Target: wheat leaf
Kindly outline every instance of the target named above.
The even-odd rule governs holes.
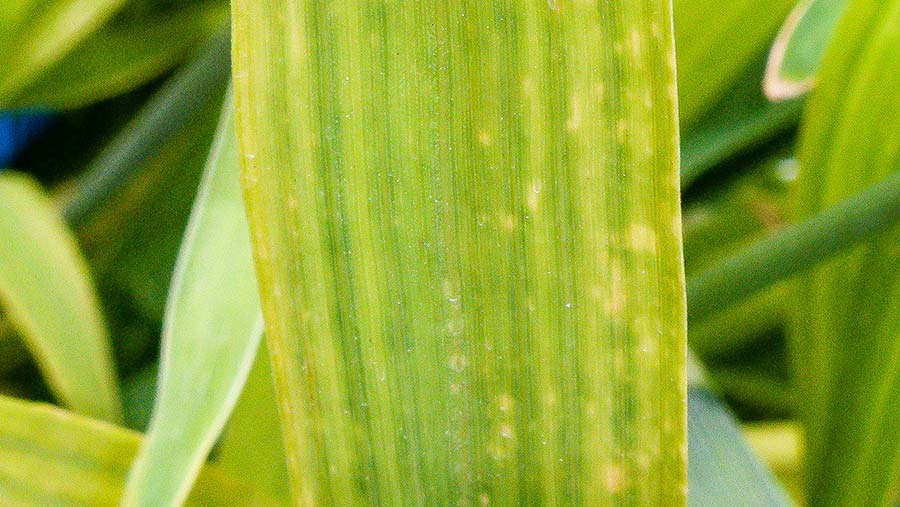
[[[440,1],[370,3],[354,0],[327,2],[237,0],[233,3],[234,73],[243,174],[270,348],[282,411],[295,503],[319,507],[355,505],[685,505],[685,439],[684,321],[671,15],[668,1]]]

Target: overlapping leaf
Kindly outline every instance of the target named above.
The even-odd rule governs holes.
[[[229,98],[224,109],[217,137],[179,256],[165,315],[159,389],[148,434],[131,472],[123,504],[127,506],[168,504],[177,505],[182,503],[237,400],[252,365],[262,332],[262,325],[248,231],[239,182],[237,143]]]
[[[140,434],[80,416],[49,406],[0,397],[0,497],[5,505],[13,507],[63,506],[118,507],[128,468],[141,442]],[[205,466],[186,505],[194,507],[231,507],[235,504],[272,507],[280,504],[241,479],[230,475],[214,466]]]
[[[48,383],[61,402],[81,413],[117,422],[121,416],[121,408],[105,323],[87,269],[72,235],[43,191],[36,182],[24,176],[6,172],[0,175],[0,237],[4,238],[0,245],[0,304],[36,359]]]
[[[764,84],[766,95],[774,100],[781,100],[795,97],[807,92],[814,84],[815,76],[836,25],[846,7],[847,0],[801,0],[794,9],[783,26],[772,48],[767,66]]]

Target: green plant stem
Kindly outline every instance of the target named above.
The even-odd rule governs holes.
[[[802,271],[856,243],[874,233],[885,229],[900,220],[900,173],[891,176],[869,189],[828,209],[804,222],[788,227],[725,261],[689,279],[687,285],[689,320],[700,321],[772,284]]]
[[[63,213],[69,223],[76,225],[82,222],[98,204],[109,198],[122,181],[126,180],[141,167],[141,163],[155,153],[157,149],[184,127],[195,112],[202,110],[208,100],[214,100],[220,96],[218,90],[225,86],[229,75],[230,40],[228,30],[222,30],[211,38],[191,63],[181,70],[147,103],[106,148],[102,150],[74,184],[74,193],[64,198]]]

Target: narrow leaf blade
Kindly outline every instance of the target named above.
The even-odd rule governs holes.
[[[0,68],[4,69],[0,77],[0,106],[8,107],[13,97],[39,77],[44,70],[60,60],[81,41],[98,28],[125,4],[125,0],[53,0],[49,2],[38,2],[39,6],[32,5],[16,28],[12,28],[0,38]]]
[[[112,97],[131,90],[159,76],[178,63],[227,20],[227,7],[218,3],[203,3],[199,5],[189,5],[175,11],[125,23],[109,23],[90,36],[18,93],[10,102],[13,107],[30,108],[72,109]]]
[[[37,361],[50,387],[64,404],[83,414],[112,421],[120,420],[121,411],[115,371],[104,321],[88,272],[74,239],[49,199],[35,182],[28,177],[5,172],[0,177],[0,237],[5,238],[0,244],[0,302]]]
[[[217,137],[179,256],[165,315],[159,389],[148,435],[132,470],[123,503],[128,506],[182,503],[237,400],[251,367],[262,333],[262,325],[247,224],[240,190],[237,145],[230,97],[224,109]]]

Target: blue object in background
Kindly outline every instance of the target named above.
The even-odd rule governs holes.
[[[13,161],[17,153],[22,149],[42,130],[49,124],[51,115],[31,112],[21,113],[0,113],[0,170]]]

